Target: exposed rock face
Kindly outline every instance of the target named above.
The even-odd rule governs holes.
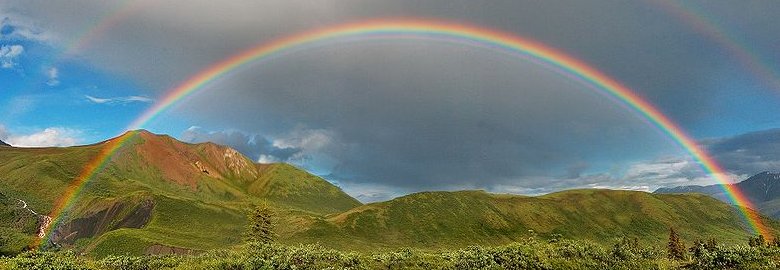
[[[106,232],[122,228],[141,228],[149,222],[151,218],[154,206],[154,202],[148,198],[134,205],[130,202],[122,201],[114,203],[103,209],[86,216],[69,221],[57,227],[52,234],[52,241],[59,244],[72,244],[77,240],[83,238],[98,236]]]
[[[258,177],[259,173],[253,161],[232,148],[211,143],[191,144],[181,142],[169,136],[153,134],[147,131],[132,131],[122,136],[133,136],[126,145],[115,158],[115,164],[129,171],[136,170],[141,166],[156,169],[164,180],[197,190],[200,180],[209,180],[240,179],[252,181]]]
[[[204,167],[200,161],[196,161],[194,164],[197,169],[206,174],[210,174],[207,168]]]

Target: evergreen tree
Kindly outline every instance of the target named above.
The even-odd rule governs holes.
[[[706,245],[705,246],[708,251],[713,252],[717,248],[717,244],[716,239],[712,238],[710,238],[706,243]]]
[[[702,257],[705,253],[707,251],[709,251],[707,247],[707,244],[703,241],[698,239],[693,242],[693,243],[689,250],[694,259],[698,259]]]
[[[766,241],[763,235],[757,235],[759,236],[749,238],[749,245],[752,247],[761,247],[766,245]]]
[[[772,247],[779,248],[780,248],[780,238],[776,237],[770,240],[768,245]]]
[[[668,250],[668,256],[670,259],[681,260],[685,259],[686,251],[685,247],[679,236],[676,231],[672,228],[670,228],[670,233],[668,245],[667,244]]]
[[[270,243],[274,240],[275,236],[274,230],[275,222],[273,221],[274,215],[273,211],[267,205],[263,204],[255,207],[248,217],[248,226],[246,234],[246,240],[249,242]]]

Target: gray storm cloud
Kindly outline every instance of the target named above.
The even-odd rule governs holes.
[[[668,155],[685,155],[634,114],[580,84],[527,61],[482,49],[433,41],[406,40],[386,41],[377,40],[320,47],[254,63],[213,83],[171,111],[169,120],[177,119],[201,126],[227,126],[243,132],[188,131],[181,136],[190,141],[212,140],[228,144],[257,159],[264,155],[297,163],[345,183],[356,182],[405,190],[460,187],[536,191],[587,185],[637,186],[636,182],[603,172],[632,169],[627,163]],[[484,26],[532,38],[577,57],[629,86],[683,126],[694,126],[718,108],[711,91],[713,77],[733,71],[735,62],[703,34],[654,5],[638,1],[373,1],[185,1],[149,1],[127,5],[138,11],[122,12],[127,7],[103,1],[45,1],[11,0],[0,3],[0,11],[35,22],[37,28],[49,30],[48,38],[68,45],[87,35],[91,40],[71,56],[138,81],[145,96],[155,97],[224,57],[287,35],[328,25],[374,18],[436,18]],[[772,25],[766,29],[777,28],[778,4],[753,2],[745,3],[711,3],[710,11],[740,25]],[[780,41],[777,32],[738,32],[768,48]],[[100,32],[89,32],[106,16],[117,16],[110,27]],[[674,174],[674,179],[698,178],[686,164],[684,173]],[[714,152],[722,158],[746,158],[725,150]],[[759,168],[736,168],[741,171]]]
[[[708,141],[707,147],[711,155],[721,162],[725,168],[738,174],[746,174],[750,175],[764,171],[776,171],[780,170],[780,129],[771,129],[769,130],[757,131],[730,137],[716,139]]]

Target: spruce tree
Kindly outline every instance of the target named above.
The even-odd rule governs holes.
[[[685,247],[676,231],[672,228],[670,228],[670,233],[668,245],[668,256],[670,259],[681,260],[685,259],[686,251]]]
[[[274,230],[275,222],[273,221],[274,215],[272,210],[265,204],[263,204],[255,207],[248,217],[248,226],[245,237],[248,242],[255,242],[267,244],[273,242],[275,235]]]
[[[752,247],[761,247],[766,245],[766,241],[763,235],[757,235],[759,236],[749,238],[749,245]]]

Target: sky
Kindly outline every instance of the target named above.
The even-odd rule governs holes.
[[[19,147],[67,146],[99,142],[122,133],[140,115],[162,99],[168,91],[209,66],[241,51],[298,33],[329,26],[375,19],[419,19],[445,21],[497,30],[542,43],[578,59],[627,86],[675,122],[721,164],[734,182],[753,174],[780,169],[780,53],[780,4],[773,1],[529,1],[367,1],[363,0],[283,1],[60,1],[8,0],[0,2],[0,140]],[[424,190],[482,189],[494,192],[534,195],[574,188],[609,188],[651,191],[662,186],[716,183],[685,151],[652,125],[620,104],[595,93],[586,86],[530,60],[483,48],[434,40],[385,38],[341,42],[308,48],[252,63],[207,84],[201,91],[179,102],[143,126],[152,132],[171,135],[185,142],[211,141],[228,145],[259,162],[287,162],[324,177],[364,203]]]

